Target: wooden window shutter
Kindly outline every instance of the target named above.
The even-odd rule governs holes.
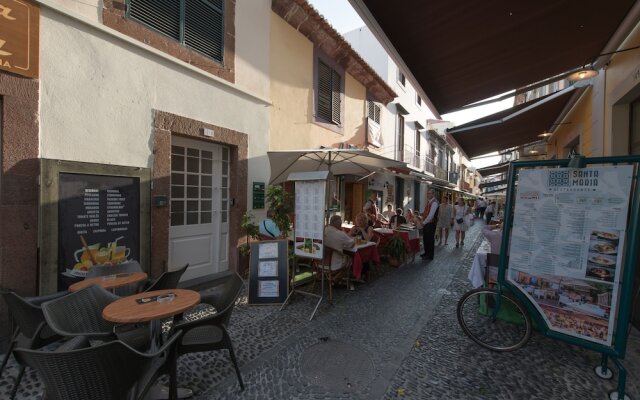
[[[318,63],[317,107],[317,116],[326,120],[332,121],[332,70],[327,65],[320,61]]]
[[[224,46],[224,16],[222,8],[222,1],[218,1],[208,2],[200,0],[191,0],[185,2],[185,14],[184,41],[186,45],[220,62],[223,60]]]
[[[341,95],[342,91],[341,82],[341,77],[336,71],[332,70],[332,116],[331,120],[338,125],[341,124]]]
[[[180,24],[181,26],[180,16],[181,0],[130,0],[128,11],[131,17],[176,40],[180,40]]]

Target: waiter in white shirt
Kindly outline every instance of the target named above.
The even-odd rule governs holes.
[[[434,250],[435,234],[437,222],[437,213],[439,204],[435,198],[434,193],[432,189],[428,189],[426,193],[427,203],[422,215],[424,224],[423,229],[423,240],[424,252],[420,257],[427,260],[433,260],[434,256]]]

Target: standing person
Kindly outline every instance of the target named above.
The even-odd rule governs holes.
[[[465,203],[463,199],[459,197],[456,202],[453,213],[455,234],[456,238],[456,248],[464,245],[465,232],[469,228],[465,220],[466,215],[471,213],[470,209]]]
[[[433,190],[429,189],[426,193],[427,204],[426,205],[422,217],[424,225],[423,228],[423,240],[424,252],[421,256],[422,259],[433,260],[434,256],[434,247],[436,226],[438,218],[437,212],[439,204],[435,198]]]
[[[480,218],[484,218],[485,211],[487,207],[487,205],[486,201],[482,198],[480,198],[477,203],[476,205],[478,213],[478,215]]]
[[[495,212],[495,202],[493,201],[489,203],[489,204],[486,208],[485,212],[486,222],[488,224],[490,224],[492,218]]]
[[[363,207],[363,211],[369,219],[369,224],[374,227],[378,221],[378,217],[379,211],[377,205],[377,201],[378,197],[376,192],[372,190],[370,193],[370,197]]]
[[[442,203],[439,207],[438,212],[438,216],[437,231],[439,236],[439,240],[438,245],[442,245],[442,240],[444,237],[444,245],[448,245],[449,228],[453,223],[453,208],[451,204],[449,204],[449,198],[445,195],[442,200]]]

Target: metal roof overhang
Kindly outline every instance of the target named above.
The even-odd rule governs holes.
[[[349,0],[356,10],[391,54],[397,54],[423,89],[439,113],[447,113],[468,105],[578,68],[607,50],[611,40],[616,39],[626,17],[634,13],[636,0],[620,0],[604,2],[593,0],[557,0],[551,2],[499,0],[467,2],[455,7],[450,0],[406,0],[402,2],[383,0]]]
[[[521,104],[515,107],[460,126],[448,131],[457,142],[470,159],[485,154],[510,148],[540,140],[539,135],[550,128],[565,109],[571,107],[586,88],[575,85],[566,89],[528,103]]]
[[[506,185],[508,182],[507,180],[501,180],[499,181],[490,182],[484,183],[480,183],[479,186],[480,189],[493,187],[502,185]]]
[[[492,175],[501,174],[507,172],[509,168],[510,162],[505,162],[497,164],[477,169],[476,171],[484,177],[487,177]]]

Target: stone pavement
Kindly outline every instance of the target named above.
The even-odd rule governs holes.
[[[230,330],[247,389],[241,391],[225,352],[198,353],[180,357],[178,380],[181,386],[192,388],[198,399],[532,399],[606,399],[609,391],[615,388],[616,382],[597,379],[591,369],[600,361],[597,354],[534,334],[531,341],[522,349],[509,353],[495,353],[479,347],[464,335],[456,320],[455,307],[460,296],[470,288],[466,276],[477,247],[481,244],[480,224],[476,223],[468,233],[465,248],[457,249],[453,246],[437,247],[435,260],[429,263],[417,261],[399,269],[385,268],[383,275],[351,291],[341,288],[334,290],[334,304],[323,303],[312,322],[308,320],[316,299],[299,295],[281,312],[278,306],[248,306],[244,296],[232,315]],[[627,391],[635,400],[640,398],[640,337],[634,330],[625,364],[629,370]],[[35,372],[26,373],[18,399],[37,399],[42,389]],[[0,398],[7,398],[16,369],[16,364],[12,361],[0,382]]]

